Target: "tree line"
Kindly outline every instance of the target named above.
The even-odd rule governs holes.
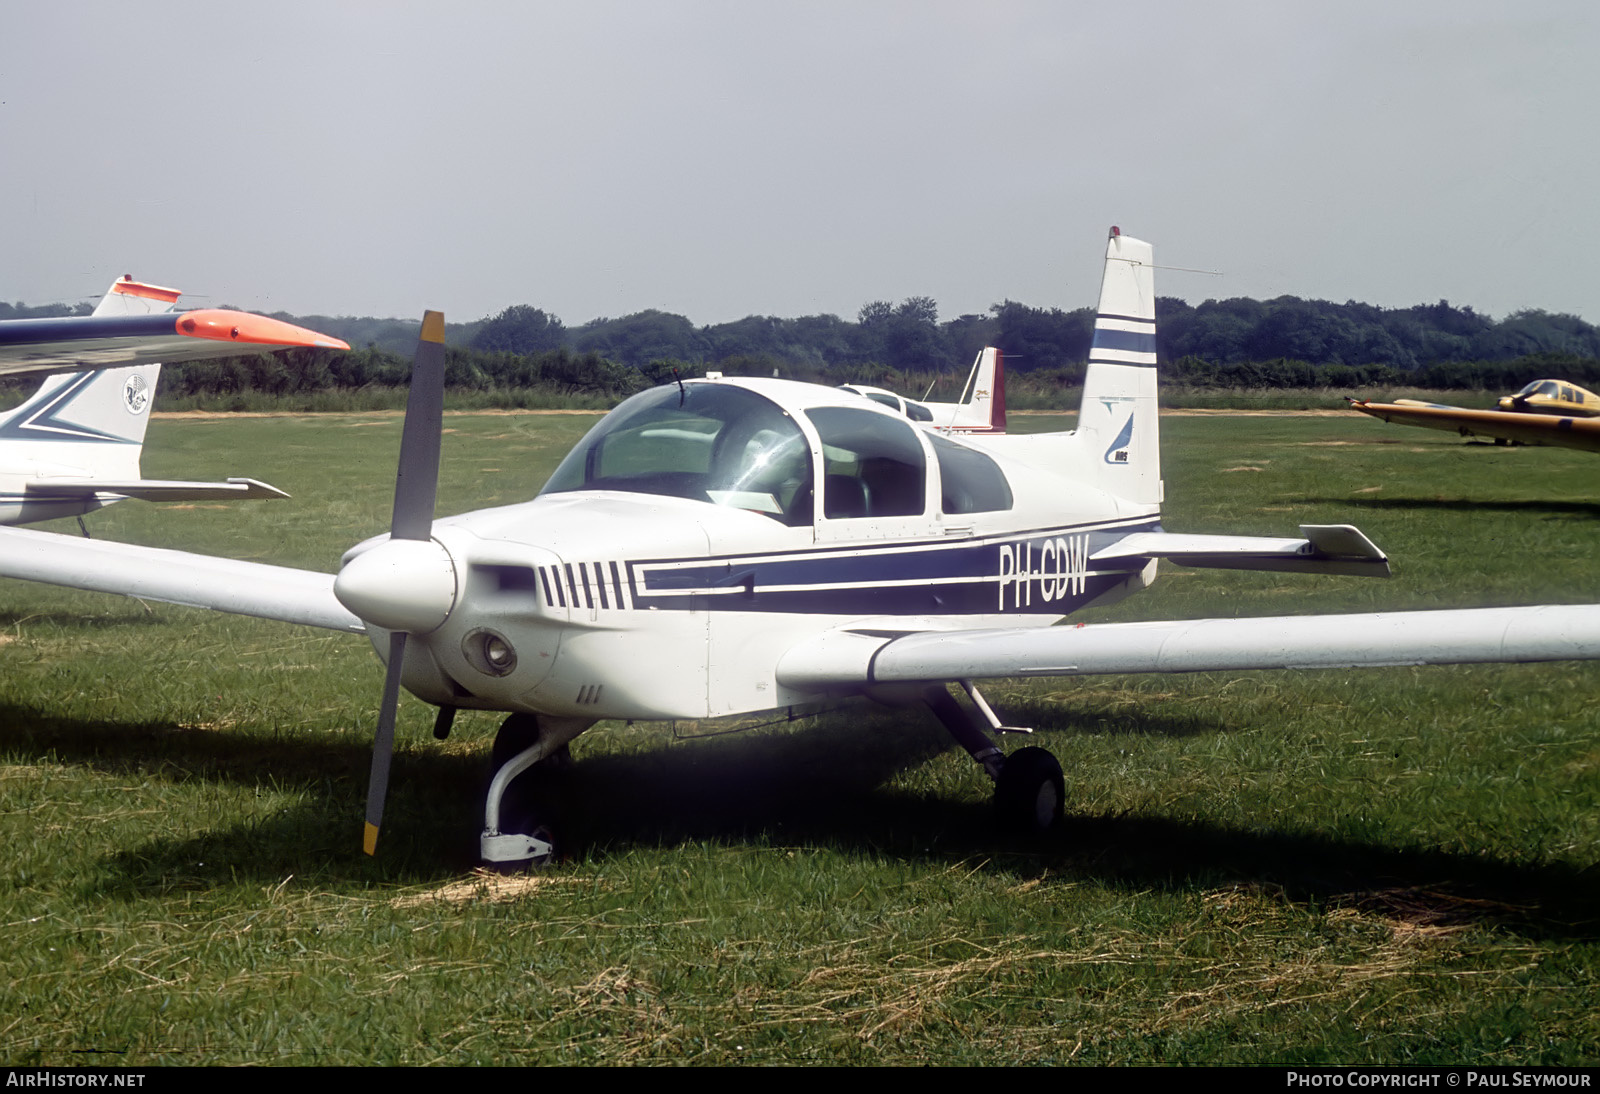
[[[1013,371],[1060,370],[1085,361],[1093,335],[1094,309],[1036,308],[1007,299],[984,312],[941,321],[932,298],[912,296],[899,303],[869,301],[851,321],[830,314],[801,317],[750,316],[733,322],[698,326],[684,316],[654,309],[572,326],[532,305],[516,305],[473,323],[449,326],[448,342],[478,352],[532,355],[563,348],[640,369],[662,359],[713,367],[728,360],[833,371],[879,366],[902,372],[963,372],[984,345],[999,346]],[[1225,367],[1247,362],[1298,361],[1314,366],[1383,366],[1406,374],[1438,364],[1501,361],[1537,355],[1600,359],[1600,330],[1577,316],[1534,310],[1520,311],[1498,320],[1446,301],[1397,309],[1282,296],[1267,301],[1235,297],[1193,305],[1174,297],[1157,298],[1158,352],[1166,363],[1190,357]],[[344,338],[352,344],[407,353],[416,324],[390,320],[279,316]]]
[[[834,383],[853,381],[895,387],[917,396],[930,381],[941,389],[958,385],[979,348],[995,344],[1005,353],[1008,374],[1042,389],[1079,384],[1093,336],[1094,309],[1042,309],[1007,300],[981,313],[941,321],[932,298],[912,296],[900,302],[871,301],[850,321],[830,314],[793,318],[754,315],[729,323],[697,326],[684,316],[654,309],[568,328],[559,318],[531,305],[516,305],[472,323],[447,325],[447,382],[454,390],[495,396],[536,389],[552,397],[609,402],[652,384],[715,369],[731,374],[776,375]],[[1167,379],[1198,388],[1340,388],[1407,387],[1509,390],[1539,376],[1560,376],[1590,387],[1600,382],[1600,329],[1575,316],[1528,309],[1497,320],[1449,302],[1385,309],[1352,301],[1341,304],[1283,296],[1265,301],[1237,297],[1191,305],[1173,296],[1157,298],[1158,351]],[[163,382],[164,403],[254,392],[274,397],[404,386],[417,327],[416,321],[275,313],[275,317],[343,338],[357,349],[345,354],[310,351],[196,362],[170,367]],[[0,319],[84,313],[88,307],[0,305]]]

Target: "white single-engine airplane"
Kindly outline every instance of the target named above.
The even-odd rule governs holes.
[[[1174,534],[1161,530],[1152,247],[1112,231],[1078,427],[1071,433],[958,439],[923,428],[848,391],[772,379],[705,379],[649,390],[618,405],[583,438],[533,501],[434,520],[442,400],[443,316],[424,318],[403,436],[391,531],[348,550],[336,575],[0,528],[0,574],[367,634],[387,666],[372,769],[364,847],[374,851],[383,809],[400,687],[441,708],[434,732],[445,734],[458,707],[509,712],[494,748],[497,766],[487,794],[481,857],[501,867],[548,859],[554,843],[515,781],[601,719],[689,719],[753,713],[850,695],[927,705],[994,780],[1000,815],[1024,829],[1048,828],[1062,814],[1062,769],[1046,750],[1028,746],[1005,756],[990,734],[1003,728],[972,681],[987,677],[1600,658],[1600,609],[1588,605],[1050,627],[1071,611],[1146,587],[1163,557],[1183,565],[1385,575],[1387,558],[1353,527],[1302,527],[1303,539]],[[959,703],[949,684],[959,683],[972,704]]]
[[[953,403],[911,400],[883,388],[854,384],[840,385],[844,390],[851,391],[895,410],[914,422],[945,432],[972,434],[1002,434],[1006,432],[1006,415],[1002,351],[995,347],[985,347],[976,358],[960,397]]]
[[[0,524],[16,524],[84,514],[129,497],[163,501],[287,497],[283,491],[252,479],[230,479],[222,484],[142,479],[140,459],[160,368],[160,363],[230,356],[294,347],[349,350],[345,342],[277,320],[248,313],[216,309],[175,313],[179,291],[123,278],[116,281],[89,317],[0,321],[0,375],[53,370],[30,400],[0,416]]]

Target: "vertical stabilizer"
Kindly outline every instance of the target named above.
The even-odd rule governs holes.
[[[990,408],[990,431],[997,433],[1004,433],[1007,427],[1006,416],[1005,382],[1003,355],[1001,349],[990,347],[985,349],[985,363],[989,368],[991,376],[989,410]]]
[[[1007,430],[1002,352],[994,347],[984,347],[976,358],[957,403],[925,403],[932,415],[935,428],[949,432],[967,434],[1004,434]]]
[[[982,348],[975,362],[963,400],[965,412],[956,428],[971,432],[1004,433],[1006,429],[1006,415],[1002,351],[993,346]]]
[[[1108,243],[1102,284],[1077,427],[1086,473],[1100,489],[1136,503],[1158,505],[1163,500],[1159,460],[1153,250],[1149,243],[1123,235],[1113,226]]]
[[[114,283],[92,313],[96,316],[131,316],[166,313],[173,310],[181,294],[180,290],[151,285],[134,281],[129,274]]]
[[[7,497],[24,482],[44,483],[52,479],[139,480],[140,456],[161,365],[154,364],[48,375],[34,395],[12,411],[0,415],[0,478],[7,480],[0,492]],[[176,290],[139,283],[127,276],[114,283],[92,313],[96,316],[136,316],[172,312],[181,293]]]

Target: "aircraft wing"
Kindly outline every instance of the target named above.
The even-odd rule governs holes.
[[[1600,453],[1600,418],[1563,417],[1547,414],[1518,413],[1495,410],[1477,410],[1435,405],[1383,404],[1351,399],[1350,408],[1388,422],[1446,430],[1465,436],[1478,436],[1518,441],[1527,444],[1568,447]]]
[[[139,480],[117,481],[97,479],[78,480],[56,479],[31,480],[25,484],[26,494],[44,499],[89,497],[102,494],[160,502],[289,498],[289,494],[275,487],[250,478],[230,478],[221,484],[170,480]]]
[[[187,552],[100,541],[17,528],[0,528],[0,575],[47,583],[355,633],[366,633],[363,623],[338,602],[333,593],[334,575],[265,564],[231,560]]]
[[[1131,673],[1368,667],[1489,662],[1528,662],[1600,658],[1600,605],[1548,606],[1054,626],[1050,627],[903,633],[867,626],[840,629],[793,647],[779,662],[779,683],[807,691],[832,691],[872,685],[989,678]]]
[[[105,315],[0,321],[0,374],[72,371],[141,364],[170,363],[290,348],[350,349],[344,341],[271,318],[216,308],[186,312],[137,315]]]

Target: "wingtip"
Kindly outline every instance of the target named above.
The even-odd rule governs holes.
[[[249,343],[272,347],[324,348],[348,351],[350,346],[342,340],[285,322],[256,314],[218,309],[202,309],[183,313],[176,318],[175,327],[178,333],[191,337],[224,342]]]

